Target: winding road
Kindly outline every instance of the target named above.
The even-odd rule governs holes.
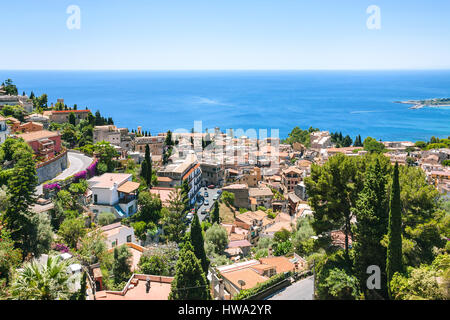
[[[68,160],[68,167],[62,172],[53,179],[58,180],[62,180],[75,174],[76,173],[87,169],[88,166],[92,163],[93,159],[81,153],[71,152],[67,152]],[[36,191],[38,195],[43,195],[43,184],[40,185],[36,187]]]
[[[309,276],[311,277],[306,278],[295,283],[281,290],[270,297],[266,300],[312,300],[313,292],[314,288],[313,287],[313,276]]]

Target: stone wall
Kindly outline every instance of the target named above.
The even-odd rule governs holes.
[[[38,184],[40,184],[46,181],[54,179],[54,178],[67,168],[68,164],[67,152],[63,152],[65,153],[60,157],[58,157],[49,161],[36,169],[38,178]]]

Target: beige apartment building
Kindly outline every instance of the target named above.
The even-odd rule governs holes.
[[[89,109],[85,109],[87,110],[58,110],[44,111],[43,115],[49,117],[50,121],[55,122],[60,124],[69,122],[69,116],[72,112],[73,113],[75,114],[76,124],[77,124],[82,120],[86,120],[91,112]]]
[[[285,191],[285,192],[289,193],[294,191],[295,186],[302,181],[303,171],[296,167],[292,166],[282,170],[281,181],[282,186]]]
[[[161,155],[163,154],[163,150],[165,137],[161,135],[157,135],[159,136],[141,137],[136,137],[134,143],[135,147],[135,151],[142,152],[140,153],[145,153],[145,146],[149,144],[150,152],[153,155]]]

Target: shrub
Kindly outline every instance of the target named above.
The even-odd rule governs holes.
[[[57,251],[58,251],[62,253],[65,253],[69,252],[69,247],[62,243],[53,243],[51,249]]]
[[[83,171],[76,173],[74,176],[74,182],[77,183],[82,179],[85,180],[87,179],[87,171]]]
[[[46,184],[42,187],[48,191],[54,191],[59,192],[61,190],[61,186],[57,183],[49,183],[51,184]]]
[[[108,225],[112,223],[116,220],[116,216],[113,213],[109,212],[101,212],[98,216],[97,218],[98,222],[99,225],[103,226]]]
[[[86,169],[88,170],[86,170],[89,176],[90,177],[91,177],[95,176],[96,172],[97,164],[98,164],[98,160],[97,159]]]
[[[276,275],[272,277],[268,280],[264,282],[257,284],[255,287],[248,289],[241,290],[239,294],[232,299],[235,300],[244,300],[249,298],[255,295],[276,284],[286,279],[292,275],[292,272],[288,272],[284,273],[281,273]]]

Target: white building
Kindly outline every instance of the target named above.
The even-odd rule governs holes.
[[[97,214],[106,211],[114,213],[119,218],[129,217],[137,211],[137,199],[139,184],[140,183],[132,182],[132,174],[112,173],[106,173],[101,176],[97,176],[92,178],[87,181],[92,193],[92,201],[91,210]]]
[[[102,234],[106,237],[106,241],[108,248],[113,248],[117,246],[120,246],[126,243],[133,243],[137,244],[137,243],[133,228],[128,227],[119,223],[115,223],[101,227]]]

